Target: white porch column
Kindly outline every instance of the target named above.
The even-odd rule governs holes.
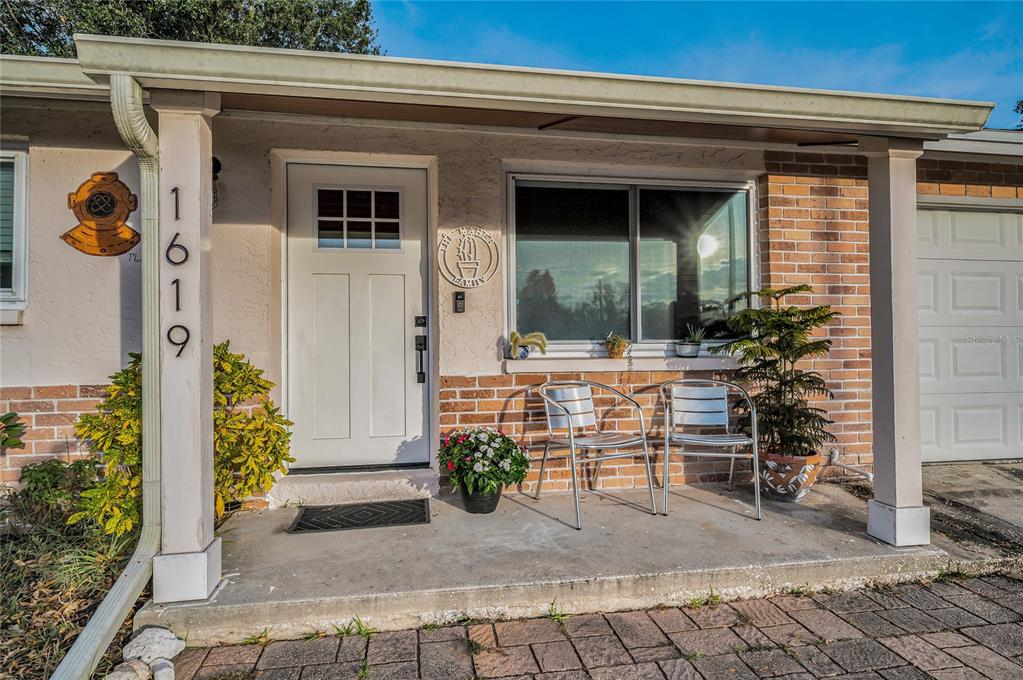
[[[922,142],[913,140],[874,138],[861,141],[860,150],[868,157],[871,336],[874,480],[874,497],[868,504],[868,534],[896,546],[929,544],[929,511],[922,503],[922,466],[920,424],[916,242],[917,238],[916,159],[922,154]]]
[[[213,449],[213,403],[211,271],[209,264],[212,215],[212,143],[210,119],[219,112],[219,96],[197,92],[153,90],[150,104],[159,113],[160,183],[160,261],[162,476],[161,490],[163,521],[161,553],[154,559],[153,596],[157,603],[208,598],[221,579],[221,541],[214,536]]]

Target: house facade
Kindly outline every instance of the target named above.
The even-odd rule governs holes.
[[[205,599],[220,579],[219,542],[212,533],[211,344],[228,339],[278,385],[273,396],[293,422],[294,471],[263,502],[311,502],[437,491],[443,484],[434,445],[446,431],[469,424],[497,427],[528,444],[547,434],[535,386],[549,379],[585,378],[621,388],[645,404],[647,432],[659,432],[657,384],[669,379],[723,374],[734,365],[722,355],[676,358],[671,344],[693,322],[722,338],[734,295],[761,286],[813,285],[801,304],[831,304],[842,316],[826,331],[834,350],[816,363],[835,395],[828,408],[841,461],[875,471],[869,533],[898,546],[928,542],[928,517],[921,493],[921,462],[1023,457],[1023,145],[1017,132],[980,131],[992,105],[981,103],[79,35],[77,60],[2,57],[3,206],[0,412],[18,411],[30,426],[26,448],[0,458],[0,481],[17,483],[19,467],[55,456],[84,454],[73,423],[101,401],[108,378],[135,350],[159,357],[159,384],[146,408],[160,414],[162,549],[156,563],[156,600]],[[143,206],[128,219],[143,244],[111,258],[85,255],[60,237],[78,223],[67,198],[96,173],[115,172]],[[671,464],[672,485],[714,481],[728,473],[719,463],[679,459]],[[518,361],[505,358],[511,330],[546,332],[549,352]],[[628,488],[647,483],[640,460],[610,461],[601,476],[605,487]],[[633,342],[630,358],[610,360],[599,341],[612,332]],[[566,491],[571,472],[555,464],[546,471],[544,489]],[[612,410],[602,416],[608,427],[634,431],[640,424]]]

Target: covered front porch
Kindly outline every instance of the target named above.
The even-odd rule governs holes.
[[[126,140],[148,130],[135,152],[160,171],[142,191],[161,197],[143,235],[144,350],[160,357],[160,371],[143,377],[147,414],[160,413],[161,432],[145,431],[147,451],[159,450],[158,474],[149,476],[146,504],[160,503],[160,550],[154,561],[154,601],[136,621],[168,625],[195,641],[234,640],[257,633],[272,619],[275,635],[289,636],[358,614],[378,627],[402,627],[467,616],[520,616],[540,613],[553,600],[578,611],[649,606],[710,590],[750,594],[800,585],[809,573],[845,578],[850,562],[864,566],[860,579],[882,574],[935,572],[948,557],[928,545],[930,516],[922,501],[916,303],[916,164],[925,140],[980,126],[987,109],[982,104],[612,77],[253,50],[81,36],[78,43],[83,73],[111,86],[115,115]],[[312,378],[287,374],[290,347],[288,269],[288,160],[319,166],[341,156],[353,165],[416,171],[422,216],[423,296],[430,352],[404,379],[422,388],[413,410],[423,414],[420,431],[403,430],[436,471],[431,445],[453,424],[490,422],[490,409],[505,396],[461,393],[531,385],[539,378],[517,375],[501,361],[508,294],[494,255],[494,279],[474,291],[467,311],[452,307],[459,284],[441,279],[435,257],[440,231],[473,222],[494,233],[494,253],[506,248],[506,183],[512,171],[534,173],[540,160],[547,174],[651,180],[738,182],[751,198],[766,171],[765,153],[809,149],[833,152],[856,174],[852,187],[869,196],[869,267],[865,232],[843,244],[859,258],[848,266],[869,284],[850,285],[849,308],[869,321],[870,347],[849,345],[850,401],[869,415],[869,457],[877,480],[868,511],[829,493],[801,506],[770,506],[761,524],[748,518],[745,497],[678,485],[671,517],[649,517],[618,497],[588,496],[585,532],[564,524],[569,497],[547,497],[541,504],[513,494],[495,517],[482,521],[464,514],[444,497],[433,499],[430,526],[347,533],[343,542],[283,534],[295,510],[283,509],[238,516],[215,534],[211,488],[213,469],[209,350],[214,339],[213,289],[216,231],[236,235],[241,245],[221,269],[250,284],[253,270],[267,290],[254,309],[217,307],[258,340],[285,409],[295,405],[295,385]],[[749,201],[750,242],[762,236],[822,271],[842,254],[820,255],[812,231],[778,225],[757,232],[757,221],[785,218],[764,195]],[[602,358],[564,355],[532,367],[538,374],[621,372],[627,367]],[[661,354],[637,356],[635,368],[648,375],[723,368],[706,357],[682,364]],[[212,156],[220,143],[234,180],[222,182],[224,210],[213,220]],[[834,222],[864,222],[867,196],[846,196],[829,185],[821,193],[848,203],[849,220],[834,206]],[[766,282],[804,274],[766,259],[750,264],[752,279]],[[476,420],[445,417],[444,400],[473,400]],[[811,194],[797,176],[778,190],[786,196]],[[147,93],[160,132],[149,130],[141,106]],[[381,366],[368,351],[351,364]],[[455,398],[441,394],[448,385],[461,390]],[[849,429],[847,439],[853,448],[861,434]],[[258,224],[266,240],[250,241]]]
[[[507,619],[548,615],[552,606],[567,613],[622,610],[684,604],[694,598],[718,595],[726,599],[904,581],[939,574],[964,555],[945,552],[951,543],[941,536],[936,546],[896,548],[865,535],[866,507],[862,500],[833,484],[822,484],[800,505],[766,502],[763,521],[754,521],[750,489],[741,484],[731,493],[722,484],[673,488],[671,516],[650,516],[643,491],[584,493],[585,530],[575,531],[571,496],[548,495],[537,501],[525,493],[508,492],[494,515],[470,515],[462,510],[457,494],[430,499],[430,524],[307,534],[286,533],[298,511],[296,507],[237,514],[219,531],[224,543],[224,580],[206,603],[149,604],[136,615],[135,626],[166,625],[197,647],[254,638],[289,639],[346,626],[355,616],[380,631],[438,625],[472,619]]]

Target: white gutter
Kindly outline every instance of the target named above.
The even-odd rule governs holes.
[[[100,100],[108,100],[109,86],[105,83],[97,83],[84,74],[77,59],[66,59],[31,57],[12,55],[0,55],[0,90],[5,95],[17,95],[41,97],[53,97]]]
[[[924,142],[924,156],[930,158],[942,158],[966,160],[975,160],[980,157],[992,162],[1015,163],[1023,162],[1023,130],[983,130],[975,133],[949,135],[946,139]],[[970,155],[970,159],[964,159],[963,154]]]
[[[279,49],[89,35],[74,36],[83,73],[101,84],[115,74],[131,74],[144,87],[218,92],[400,103],[633,119],[710,122],[723,124],[772,126],[816,130],[933,137],[981,129],[993,107],[992,103],[902,96],[528,68]]]
[[[114,120],[123,139],[138,158],[141,182],[142,262],[142,399],[143,422],[142,443],[142,528],[137,546],[127,565],[56,670],[51,680],[87,680],[91,675],[152,575],[152,559],[159,552],[161,540],[160,448],[159,284],[158,138],[144,116],[143,92],[139,84],[129,76],[117,75],[110,78],[110,97]]]

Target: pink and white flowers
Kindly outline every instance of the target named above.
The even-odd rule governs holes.
[[[499,430],[492,428],[467,428],[452,432],[442,439],[438,457],[443,470],[448,473],[452,486],[465,488],[469,493],[492,494],[505,485],[522,483],[530,466],[530,460],[524,448]]]

